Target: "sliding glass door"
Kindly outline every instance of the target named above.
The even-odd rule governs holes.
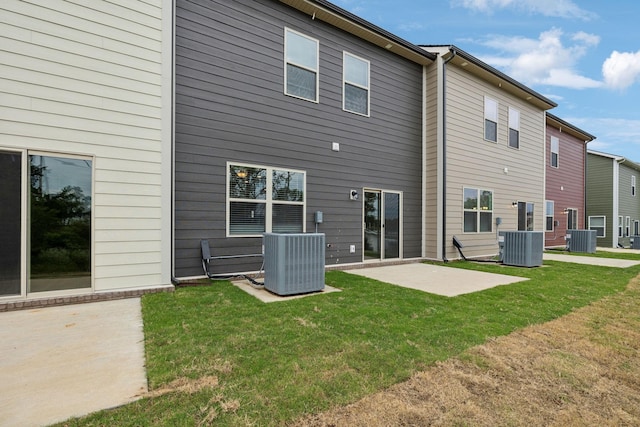
[[[364,190],[364,260],[393,259],[401,257],[401,194],[397,192],[378,191]]]
[[[60,290],[91,288],[92,244],[92,160],[87,158],[33,154],[0,150],[0,261],[0,297]]]
[[[22,153],[16,152],[0,151],[0,274],[0,296],[20,295],[21,291],[21,276],[22,230],[21,226],[22,214]]]

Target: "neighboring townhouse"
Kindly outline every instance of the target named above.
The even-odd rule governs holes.
[[[545,247],[566,247],[566,240],[567,230],[585,228],[585,203],[587,144],[595,139],[594,136],[563,120],[547,112],[546,119],[547,128],[546,145],[546,183],[545,220]]]
[[[640,179],[640,165],[624,157],[592,150],[588,150],[587,159],[587,187],[586,196],[587,228],[597,230],[598,240],[598,246],[607,247],[629,247],[631,236],[640,235],[640,197],[638,193],[638,183]]]
[[[314,0],[192,0],[176,1],[175,68],[175,276],[180,279],[202,276],[200,239],[208,239],[214,257],[260,254],[264,232],[320,232],[326,235],[326,266],[416,258],[423,257],[425,170],[425,99],[424,74],[436,56],[387,32],[326,1]],[[228,258],[212,265],[213,273],[235,273],[259,270],[259,258]]]
[[[3,0],[0,4],[0,230],[0,305],[22,307],[45,303],[88,301],[172,288],[170,281],[171,203],[171,39],[172,8],[169,0],[152,0],[122,4],[97,0],[89,2]]]
[[[491,256],[498,252],[499,231],[516,230],[544,231],[545,220],[545,111],[557,105],[553,102],[455,46],[442,46],[422,46],[427,50],[438,55],[437,61],[427,70],[427,110],[428,114],[427,139],[426,231],[426,257],[440,259],[450,259],[460,257],[452,243],[454,235],[464,245],[464,256]]]

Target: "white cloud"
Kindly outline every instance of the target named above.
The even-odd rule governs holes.
[[[569,117],[564,119],[597,137],[597,139],[589,143],[587,148],[627,157],[636,162],[640,162],[640,142],[640,120],[618,118],[588,117]]]
[[[602,72],[606,86],[613,89],[622,90],[627,88],[640,79],[640,51],[634,53],[613,51],[611,55],[604,61],[602,68]]]
[[[486,13],[491,13],[498,9],[504,9],[509,8],[518,10],[522,10],[531,14],[539,14],[545,16],[558,17],[572,19],[581,19],[587,21],[596,17],[595,13],[582,9],[571,0],[452,0],[452,5],[457,6],[461,6],[465,8]]]
[[[551,29],[540,34],[537,40],[518,36],[514,37],[499,36],[490,38],[480,43],[486,46],[500,51],[504,54],[482,58],[485,62],[505,70],[507,74],[517,80],[529,85],[540,84],[578,89],[601,87],[602,82],[580,75],[575,69],[578,62],[588,51],[588,49],[599,42],[598,36],[580,32],[569,37],[569,45],[563,44],[564,34],[561,29]]]

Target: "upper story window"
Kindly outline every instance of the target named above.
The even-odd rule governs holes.
[[[463,207],[464,219],[463,232],[491,232],[493,221],[493,208],[492,203],[493,195],[492,191],[473,188],[463,188]]]
[[[634,196],[636,195],[636,176],[632,176],[631,179],[631,195]]]
[[[370,98],[369,94],[370,86],[370,62],[364,59],[355,56],[344,51],[343,56],[343,110],[367,116],[369,116]]]
[[[228,164],[228,181],[227,202],[228,222],[227,226],[228,236],[260,236],[266,232],[289,233],[299,233],[304,232],[305,191],[305,172],[271,167],[237,164]]]
[[[285,28],[285,68],[284,72],[285,80],[285,94],[315,102],[318,102],[319,60],[319,41],[287,28]]]
[[[485,96],[484,101],[484,137],[485,139],[493,142],[497,142],[497,134],[498,112],[498,102]]]
[[[557,137],[551,136],[550,141],[551,139],[551,148],[550,150],[551,154],[550,163],[552,167],[556,167],[556,169],[559,165],[559,140]]]
[[[509,132],[508,143],[510,147],[515,148],[519,148],[520,119],[520,112],[517,110],[509,107],[508,111],[509,119]]]

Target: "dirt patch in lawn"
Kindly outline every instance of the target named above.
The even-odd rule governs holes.
[[[640,426],[640,275],[629,283],[625,292],[612,296],[551,322],[526,328],[507,336],[489,340],[486,344],[472,348],[459,357],[445,361],[426,371],[418,373],[408,380],[353,404],[299,420],[294,425],[303,427],[316,426],[537,426]]]

